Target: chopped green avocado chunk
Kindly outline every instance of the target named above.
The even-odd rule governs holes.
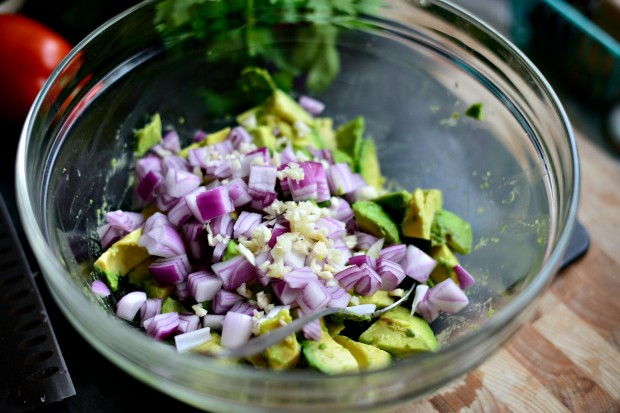
[[[464,113],[467,116],[477,120],[482,120],[484,119],[483,106],[481,102],[480,102],[472,104]]]
[[[296,335],[293,333],[281,342],[266,349],[264,354],[268,367],[274,370],[283,370],[295,367],[300,358],[301,350],[301,346],[297,340]],[[275,317],[267,319],[260,324],[259,330],[259,334],[265,334],[283,325],[291,322],[292,318],[288,309],[282,309]]]
[[[388,244],[400,243],[400,239],[398,227],[391,219],[387,213],[377,204],[371,201],[357,201],[352,206],[359,229],[370,234],[380,238],[384,238]]]
[[[397,357],[403,357],[421,352],[434,351],[438,349],[439,345],[433,332],[428,323],[423,319],[419,317],[410,315],[410,310],[403,307],[396,307],[383,315],[364,332],[359,336],[359,341],[366,344],[372,345],[389,353]]]
[[[460,263],[448,245],[440,245],[442,246],[432,247],[429,254],[436,262],[435,266],[429,277],[434,283],[438,283],[450,277],[458,286],[459,284],[458,277],[454,269],[455,264],[456,265]]]
[[[170,296],[168,296],[163,299],[161,311],[162,314],[172,312],[182,313],[188,310],[177,300]]]
[[[357,169],[364,180],[368,184],[379,190],[382,188],[384,180],[382,176],[376,151],[374,140],[370,138],[362,139],[359,152],[359,157],[356,161],[358,166]]]
[[[386,307],[394,303],[394,299],[389,295],[388,291],[383,290],[379,290],[370,296],[359,296],[358,298],[360,304],[375,304],[378,309]]]
[[[111,289],[114,291],[118,288],[118,278],[125,276],[134,268],[149,258],[149,254],[146,248],[139,246],[138,242],[142,234],[142,229],[138,228],[113,244],[95,261],[94,265],[95,269],[105,274]]]
[[[355,160],[357,160],[362,143],[365,126],[365,119],[361,116],[359,116],[354,119],[338,127],[336,131],[336,140],[337,148],[345,153]]]
[[[270,98],[266,103],[265,108],[291,124],[295,124],[295,122],[300,121],[304,123],[308,126],[313,126],[313,117],[307,112],[287,94],[280,90],[275,90]]]
[[[142,282],[141,287],[146,293],[148,298],[159,298],[163,300],[169,296],[174,293],[174,286],[170,285],[162,286],[156,282],[154,278],[147,278]]]
[[[341,150],[337,149],[333,149],[335,150],[332,150],[332,155],[334,160],[334,164],[342,163],[346,163],[348,164],[351,171],[355,171],[355,163],[354,159],[345,152]]]
[[[412,194],[405,190],[393,192],[378,197],[372,200],[374,202],[380,205],[384,210],[391,217],[394,222],[402,222],[404,218],[406,209],[409,204]]]
[[[257,147],[266,147],[272,151],[276,149],[276,138],[272,131],[272,129],[267,126],[259,126],[249,130],[249,132],[252,136]]]
[[[443,204],[441,191],[437,189],[424,189],[417,188],[413,192],[406,210],[404,218],[401,225],[402,232],[404,236],[430,240],[431,232],[431,228],[435,213],[437,210],[441,209]]]
[[[268,71],[264,69],[256,67],[247,67],[242,70],[240,79],[239,80],[239,85],[243,91],[251,95],[256,102],[261,102],[268,98],[277,88],[277,87]]]
[[[233,239],[232,238],[226,248],[222,261],[226,261],[240,254],[238,248],[238,242]]]
[[[138,155],[142,156],[153,146],[161,142],[162,140],[162,125],[160,115],[157,113],[152,116],[151,121],[141,129],[137,130],[134,134],[135,142],[135,150]]]
[[[302,345],[302,350],[308,365],[326,374],[337,374],[349,372],[354,372],[358,371],[358,364],[351,352],[338,343],[331,337],[327,331],[323,330],[321,340],[317,341],[311,340],[304,341]]]
[[[334,337],[334,340],[348,350],[349,350],[357,362],[360,370],[367,370],[378,369],[389,366],[392,361],[392,357],[389,353],[374,346],[355,341],[348,337],[340,335]]]
[[[455,252],[462,254],[468,254],[472,248],[473,237],[471,225],[469,222],[461,218],[455,214],[449,211],[441,209],[436,211],[431,228],[431,246],[437,246],[446,244]]]
[[[336,141],[335,132],[333,128],[333,120],[330,118],[324,117],[315,118],[315,123],[316,131],[321,137],[326,149],[335,150],[337,146]]]

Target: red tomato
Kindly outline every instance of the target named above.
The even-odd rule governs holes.
[[[50,74],[71,49],[71,45],[61,36],[42,24],[25,16],[13,14],[0,14],[0,118],[15,122],[23,121],[37,94]]]

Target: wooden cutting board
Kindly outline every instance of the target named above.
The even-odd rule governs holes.
[[[620,412],[620,163],[603,152],[588,139],[578,135],[577,141],[582,171],[581,202],[578,217],[589,233],[591,240],[590,249],[584,257],[556,276],[550,289],[543,295],[533,318],[497,353],[473,372],[422,400],[417,401],[399,409],[394,413],[433,412],[582,412],[588,413],[607,412]]]

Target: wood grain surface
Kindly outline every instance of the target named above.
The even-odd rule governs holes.
[[[613,159],[586,138],[578,134],[577,139],[582,171],[581,201],[578,217],[591,236],[590,249],[584,257],[556,276],[550,288],[543,296],[532,319],[497,353],[473,372],[426,398],[401,408],[394,413],[443,412],[620,412],[620,162]]]

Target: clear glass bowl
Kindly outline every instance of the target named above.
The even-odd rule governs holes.
[[[369,134],[376,140],[384,175],[404,188],[435,187],[444,191],[446,206],[473,223],[475,251],[460,260],[478,280],[469,293],[471,304],[459,314],[441,318],[433,324],[443,346],[440,351],[400,361],[384,370],[331,377],[307,371],[275,372],[228,366],[204,356],[178,355],[173,347],[155,341],[113,316],[113,303],[94,297],[88,288],[94,277],[89,268],[99,250],[95,230],[103,212],[125,205],[130,197],[132,133],[153,111],[161,112],[164,123],[175,126],[187,141],[195,128],[214,129],[228,120],[216,114],[218,107],[204,102],[205,89],[225,90],[233,85],[226,61],[246,52],[232,46],[208,54],[198,41],[193,48],[166,48],[154,26],[156,2],[144,2],[107,23],[78,45],[48,80],[30,112],[22,134],[17,161],[17,194],[22,223],[52,294],[69,321],[98,350],[123,370],[163,392],[205,410],[245,412],[344,411],[383,411],[437,389],[481,363],[500,347],[530,315],[536,300],[552,280],[567,245],[578,205],[579,172],[576,148],[568,120],[555,94],[533,65],[506,40],[459,9],[440,1],[411,2],[392,0],[378,17],[363,17],[365,24],[339,30],[336,42],[340,68],[334,80],[315,96],[327,103],[326,114],[339,122],[361,114],[366,117]],[[272,42],[283,50],[300,45],[313,48],[317,38],[290,35],[301,23],[274,25]],[[484,120],[460,116],[472,103],[483,102]],[[295,92],[306,92],[301,84]]]

